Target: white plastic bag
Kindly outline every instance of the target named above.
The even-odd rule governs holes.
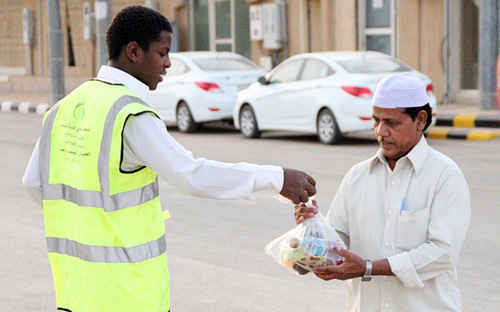
[[[331,265],[338,265],[342,263],[344,258],[337,253],[334,249],[336,247],[347,249],[345,244],[332,226],[326,220],[322,214],[319,212],[313,217],[305,220],[294,228],[266,245],[265,250],[266,254],[270,255],[273,259],[290,271],[299,274],[304,274],[312,270],[314,266]]]

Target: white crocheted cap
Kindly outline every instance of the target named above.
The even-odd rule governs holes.
[[[378,84],[372,100],[372,105],[377,107],[393,109],[394,108],[419,107],[423,106],[429,102],[429,100],[424,83],[414,74],[406,72],[404,73],[392,74],[382,79]]]

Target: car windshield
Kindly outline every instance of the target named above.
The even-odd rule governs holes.
[[[242,59],[218,58],[205,58],[203,59],[199,59],[193,60],[196,65],[205,71],[230,71],[247,70],[251,70],[259,68],[255,64],[249,61]]]
[[[367,58],[353,59],[337,61],[344,69],[351,73],[382,73],[397,72],[412,71],[409,67],[395,59],[386,57],[379,57],[375,58]]]

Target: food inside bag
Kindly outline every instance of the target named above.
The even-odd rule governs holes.
[[[265,252],[280,264],[287,268],[289,271],[300,274],[305,274],[312,270],[314,266],[333,265],[338,265],[342,263],[344,258],[337,253],[333,248],[337,247],[345,249],[345,244],[335,230],[326,220],[322,214],[318,212],[314,217],[305,220],[293,229],[269,243],[265,248]]]

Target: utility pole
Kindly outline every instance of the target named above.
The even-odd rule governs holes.
[[[194,0],[188,0],[188,9],[189,35],[189,46],[188,46],[190,51],[195,51],[196,46],[195,41],[195,26],[194,5]]]
[[[483,109],[497,109],[496,72],[496,65],[498,54],[498,42],[499,38],[498,33],[498,5],[497,0],[480,0],[479,21],[479,78],[480,108]]]
[[[51,82],[51,103],[54,104],[62,98],[64,97],[64,80],[63,37],[59,12],[59,0],[48,0],[47,3],[49,26],[49,62]]]
[[[111,0],[96,0],[95,3],[96,34],[96,55],[97,53],[96,62],[96,70],[98,71],[102,65],[106,65],[108,61],[108,56],[106,42],[106,32],[108,27],[111,22],[112,14],[112,9]]]

